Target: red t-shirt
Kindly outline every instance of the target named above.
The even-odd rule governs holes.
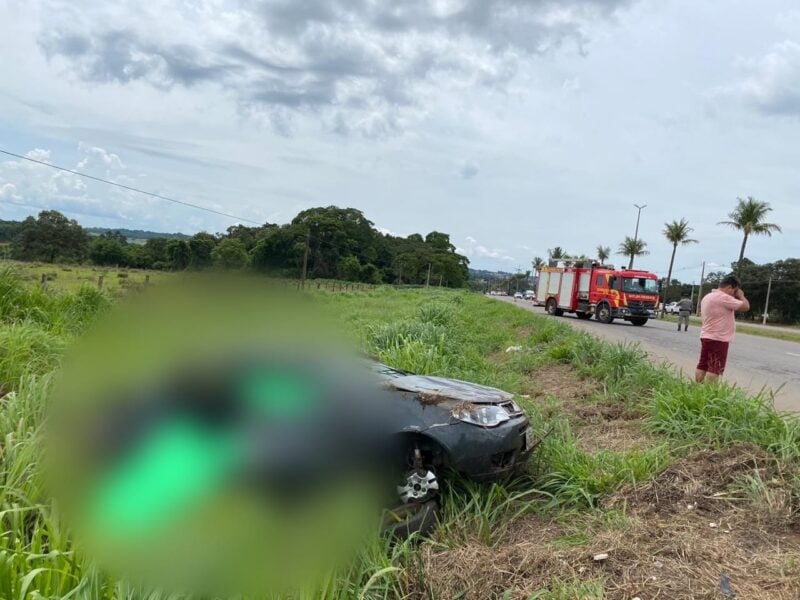
[[[742,301],[719,290],[715,289],[703,298],[700,306],[703,322],[700,334],[700,338],[729,342],[733,340],[735,333],[735,312],[743,306]]]

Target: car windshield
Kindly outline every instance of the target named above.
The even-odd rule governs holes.
[[[653,294],[658,293],[658,288],[656,280],[639,277],[637,278],[623,278],[623,291],[628,292]]]

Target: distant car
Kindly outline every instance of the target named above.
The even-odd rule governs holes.
[[[514,294],[514,298],[517,299],[523,299],[524,297],[522,292],[517,292]]]
[[[523,293],[523,297],[526,299],[534,299],[535,297],[535,292],[532,290],[527,290]]]
[[[671,302],[667,304],[666,304],[664,309],[666,314],[677,314],[679,313],[679,309],[678,302]]]

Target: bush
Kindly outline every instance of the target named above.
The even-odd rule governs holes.
[[[21,379],[25,376],[32,375],[45,374],[56,367],[60,359],[65,345],[62,338],[45,330],[38,324],[31,322],[19,322],[0,327],[0,389],[3,393],[17,389]]]
[[[453,316],[454,310],[452,306],[442,303],[435,302],[421,306],[418,311],[418,317],[421,322],[442,326],[447,325]]]

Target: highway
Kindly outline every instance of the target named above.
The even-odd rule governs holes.
[[[738,333],[731,345],[724,379],[754,393],[766,388],[775,391],[775,405],[778,410],[800,412],[800,343]],[[688,332],[678,332],[676,323],[651,319],[645,326],[636,327],[625,321],[615,321],[608,325],[592,320],[585,321],[568,314],[562,317],[549,317],[542,307],[536,307],[530,301],[501,296],[497,298],[548,318],[557,319],[571,326],[612,342],[637,342],[654,362],[669,362],[687,377],[693,377],[700,348],[699,335],[700,327],[690,324]]]

